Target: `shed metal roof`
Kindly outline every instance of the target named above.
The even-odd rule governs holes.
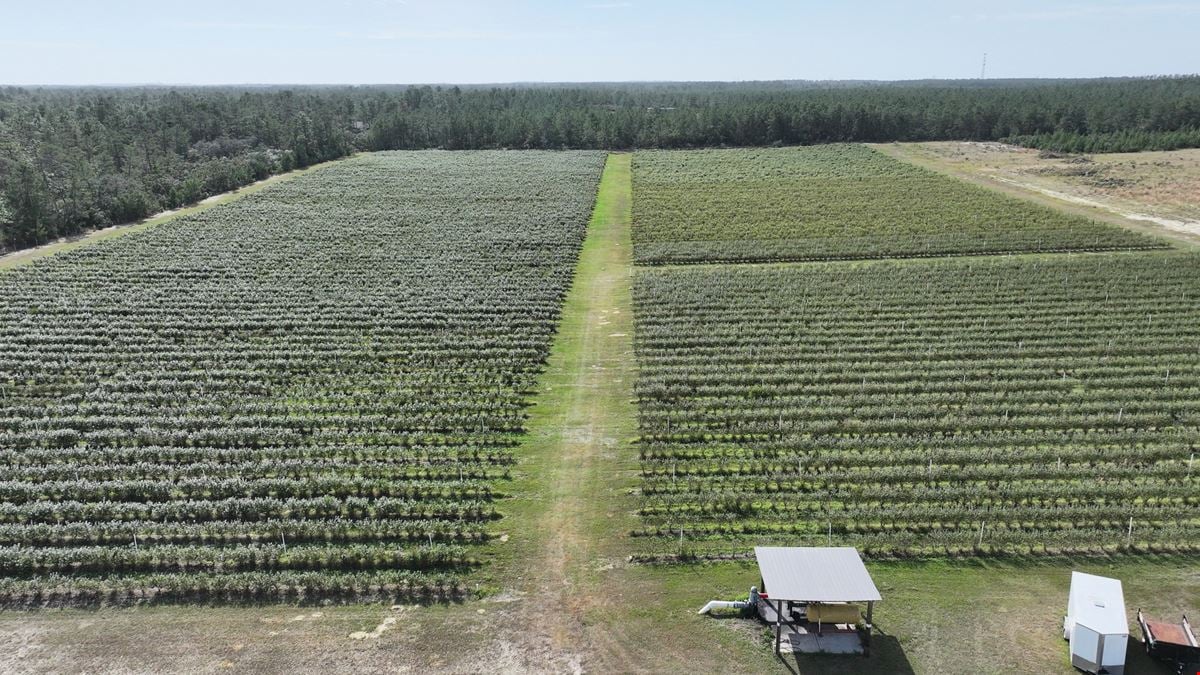
[[[755,554],[768,598],[812,602],[856,602],[879,601],[881,597],[855,548],[848,547],[755,547]]]

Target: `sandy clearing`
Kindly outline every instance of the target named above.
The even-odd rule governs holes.
[[[1195,235],[1200,235],[1200,221],[1190,220],[1179,220],[1126,211],[1106,202],[1070,194],[1036,185],[993,173],[991,177],[995,180],[1033,191],[1058,199],[1072,203],[1102,209],[1128,219],[1153,223],[1174,231]]]

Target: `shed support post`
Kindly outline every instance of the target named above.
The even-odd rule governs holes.
[[[776,603],[776,625],[775,648],[775,652],[778,657],[781,653],[780,646],[781,641],[782,613],[783,601],[779,599]]]
[[[866,624],[867,622],[864,649],[864,656],[868,656],[870,651],[871,637],[873,629],[873,609],[874,601],[868,601],[867,605]]]

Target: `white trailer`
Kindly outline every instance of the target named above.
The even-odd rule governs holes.
[[[1069,640],[1071,661],[1074,667],[1089,673],[1116,675],[1123,675],[1129,632],[1121,581],[1073,571],[1067,613],[1064,622],[1064,639]]]

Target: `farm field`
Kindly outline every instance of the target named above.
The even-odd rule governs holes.
[[[628,242],[628,167],[612,158],[602,189],[608,209],[598,208],[538,393],[509,486],[514,498],[503,502],[504,519],[492,527],[511,536],[485,570],[502,569],[499,592],[476,601],[427,605],[362,603],[307,606],[269,600],[242,606],[173,603],[126,608],[72,609],[0,613],[0,669],[7,672],[124,671],[136,672],[238,670],[302,672],[416,670],[538,672],[572,670],[673,672],[682,664],[699,671],[925,673],[1007,672],[1071,673],[1057,629],[1060,607],[1044,598],[1064,597],[1071,567],[1130,579],[1130,600],[1164,615],[1194,606],[1200,587],[1186,557],[1145,556],[1075,561],[1060,558],[902,563],[871,561],[869,567],[886,598],[875,613],[881,634],[871,659],[808,658],[785,663],[774,658],[754,622],[696,616],[696,608],[714,597],[740,597],[757,574],[751,564],[654,565],[626,564],[629,529],[637,526],[637,459],[623,442],[634,430]],[[1134,651],[1129,673],[1159,673]],[[1021,645],[1020,663],[1010,664],[1008,649]],[[963,634],[1004,637],[962,641]]]
[[[1175,252],[757,267],[734,266],[640,271],[635,286],[643,493],[641,537],[649,550],[677,553],[682,528],[685,553],[733,552],[761,542],[855,545],[872,555],[911,555],[1104,553],[1127,547],[1162,551],[1193,550],[1200,541],[1200,474],[1192,469],[1200,432],[1200,256]]]
[[[632,265],[629,155],[611,154],[596,196],[602,155],[590,153],[429,153],[364,155],[184,221],[46,260],[5,277],[37,280],[33,303],[4,304],[0,344],[56,359],[50,382],[95,382],[105,363],[87,354],[121,355],[106,332],[66,351],[103,320],[119,330],[124,384],[180,361],[171,378],[190,382],[224,356],[264,389],[178,403],[157,389],[162,425],[107,426],[114,438],[183,429],[162,459],[146,459],[140,442],[94,448],[115,470],[185,488],[244,469],[247,489],[272,489],[332,473],[379,479],[373,483],[311,482],[336,503],[346,489],[414,489],[412,503],[482,506],[488,517],[258,518],[170,522],[6,523],[0,532],[113,538],[109,541],[9,545],[11,553],[110,551],[118,562],[144,551],[199,551],[182,571],[46,572],[10,563],[8,604],[83,604],[89,607],[0,612],[0,671],[249,671],[656,672],[1070,673],[1059,624],[1071,568],[1125,578],[1130,601],[1166,616],[1200,602],[1200,579],[1194,573],[1197,508],[1190,462],[1197,438],[1197,255],[1175,251],[743,265]],[[871,657],[775,659],[757,622],[695,615],[707,600],[741,598],[758,573],[747,561],[654,565],[661,558],[745,553],[754,543],[825,543],[861,545],[885,599],[876,612],[880,639]],[[3,447],[6,472],[55,489],[106,481],[101,461],[82,457],[91,437],[61,449],[48,442]],[[214,419],[209,404],[233,407],[284,444],[216,447],[189,420]],[[240,284],[211,349],[187,326],[204,314],[205,273]],[[4,438],[39,439],[55,430],[16,397],[18,415],[5,415]],[[237,340],[277,340],[285,331],[309,344],[266,362]],[[294,549],[328,551],[327,565],[296,570],[270,561]],[[306,368],[322,373],[284,391],[287,413],[276,416],[272,389]],[[335,302],[347,305],[347,327],[310,325]],[[393,531],[354,530],[355,544],[328,536],[343,524],[397,525]],[[195,543],[143,539],[140,529],[201,534]],[[357,381],[382,353],[405,355],[373,374],[364,390]],[[1130,674],[1161,672],[1131,646]],[[231,574],[223,551],[241,556],[261,567]],[[484,322],[449,310],[486,305],[496,311]],[[155,323],[134,332],[135,307],[151,307]],[[163,504],[229,501],[171,493]],[[42,381],[5,379],[0,397]],[[406,404],[394,405],[380,382],[398,383]],[[326,538],[297,544],[287,527]],[[157,285],[145,292],[130,280],[135,270]],[[81,297],[104,314],[86,324]],[[259,455],[295,447],[294,462]],[[536,317],[518,318],[531,297],[538,299]],[[93,608],[150,598],[176,602]],[[273,234],[244,241],[249,223]],[[390,498],[380,493],[359,498],[369,508]],[[31,341],[35,328],[55,334],[55,341]],[[110,500],[116,507],[144,508],[138,499]],[[843,516],[811,507],[822,497]],[[235,275],[244,255],[255,275]],[[310,404],[344,402],[335,414]],[[113,293],[99,279],[114,268]]]
[[[604,157],[602,153],[376,153],[322,169],[224,206],[60,255],[0,276],[0,594],[7,602],[40,604],[155,599],[453,598],[464,594],[463,575],[481,564],[477,549],[489,540],[536,378],[544,365],[589,218]]]
[[[1159,239],[1007,196],[897,160],[866,146],[837,144],[796,148],[637,152],[634,159],[634,241],[636,262],[644,264],[823,260],[1032,252],[1128,250],[1164,247]]]
[[[1072,675],[1086,669],[1130,675],[1200,675],[1200,647],[1189,644],[1200,603],[1200,56],[1200,1],[1020,2],[964,10],[896,3],[439,2],[344,0],[206,6],[9,2],[0,34],[0,180],[0,675],[254,674]]]
[[[1195,453],[1200,434],[1200,334],[1196,330],[1200,258],[1182,239],[1173,252],[1034,245],[1023,249],[987,244],[998,233],[1011,238],[1014,213],[1042,212],[1048,222],[1086,222],[1117,237],[1176,234],[1161,223],[1147,224],[984,182],[973,186],[940,173],[936,185],[898,196],[882,185],[843,200],[859,211],[846,230],[873,240],[870,255],[777,255],[786,248],[765,223],[787,222],[779,203],[800,183],[814,203],[838,193],[845,178],[828,168],[824,179],[789,170],[763,191],[743,200],[737,177],[767,174],[772,150],[636,154],[633,234],[637,262],[633,290],[641,478],[631,547],[680,606],[739,596],[756,574],[753,564],[697,561],[746,556],[754,545],[853,545],[862,550],[886,600],[875,613],[881,642],[866,663],[818,656],[774,662],[782,673],[1072,672],[1061,639],[1061,598],[1072,568],[1123,578],[1131,604],[1169,615],[1194,607],[1200,592],[1192,569],[1200,540]],[[930,260],[929,249],[895,245],[897,232],[940,229],[948,257]],[[965,203],[1000,217],[990,229],[975,229],[955,219]],[[678,177],[679,192],[661,191],[636,170],[657,163],[664,174]],[[1140,643],[1130,645],[1129,673],[1165,672],[1142,655]],[[822,253],[850,240],[794,243]],[[759,629],[753,621],[713,621],[735,631]],[[891,257],[881,261],[836,261],[852,257]],[[917,163],[943,172],[944,161]],[[960,196],[983,190],[977,203]],[[1145,248],[1166,247],[1166,236]]]

